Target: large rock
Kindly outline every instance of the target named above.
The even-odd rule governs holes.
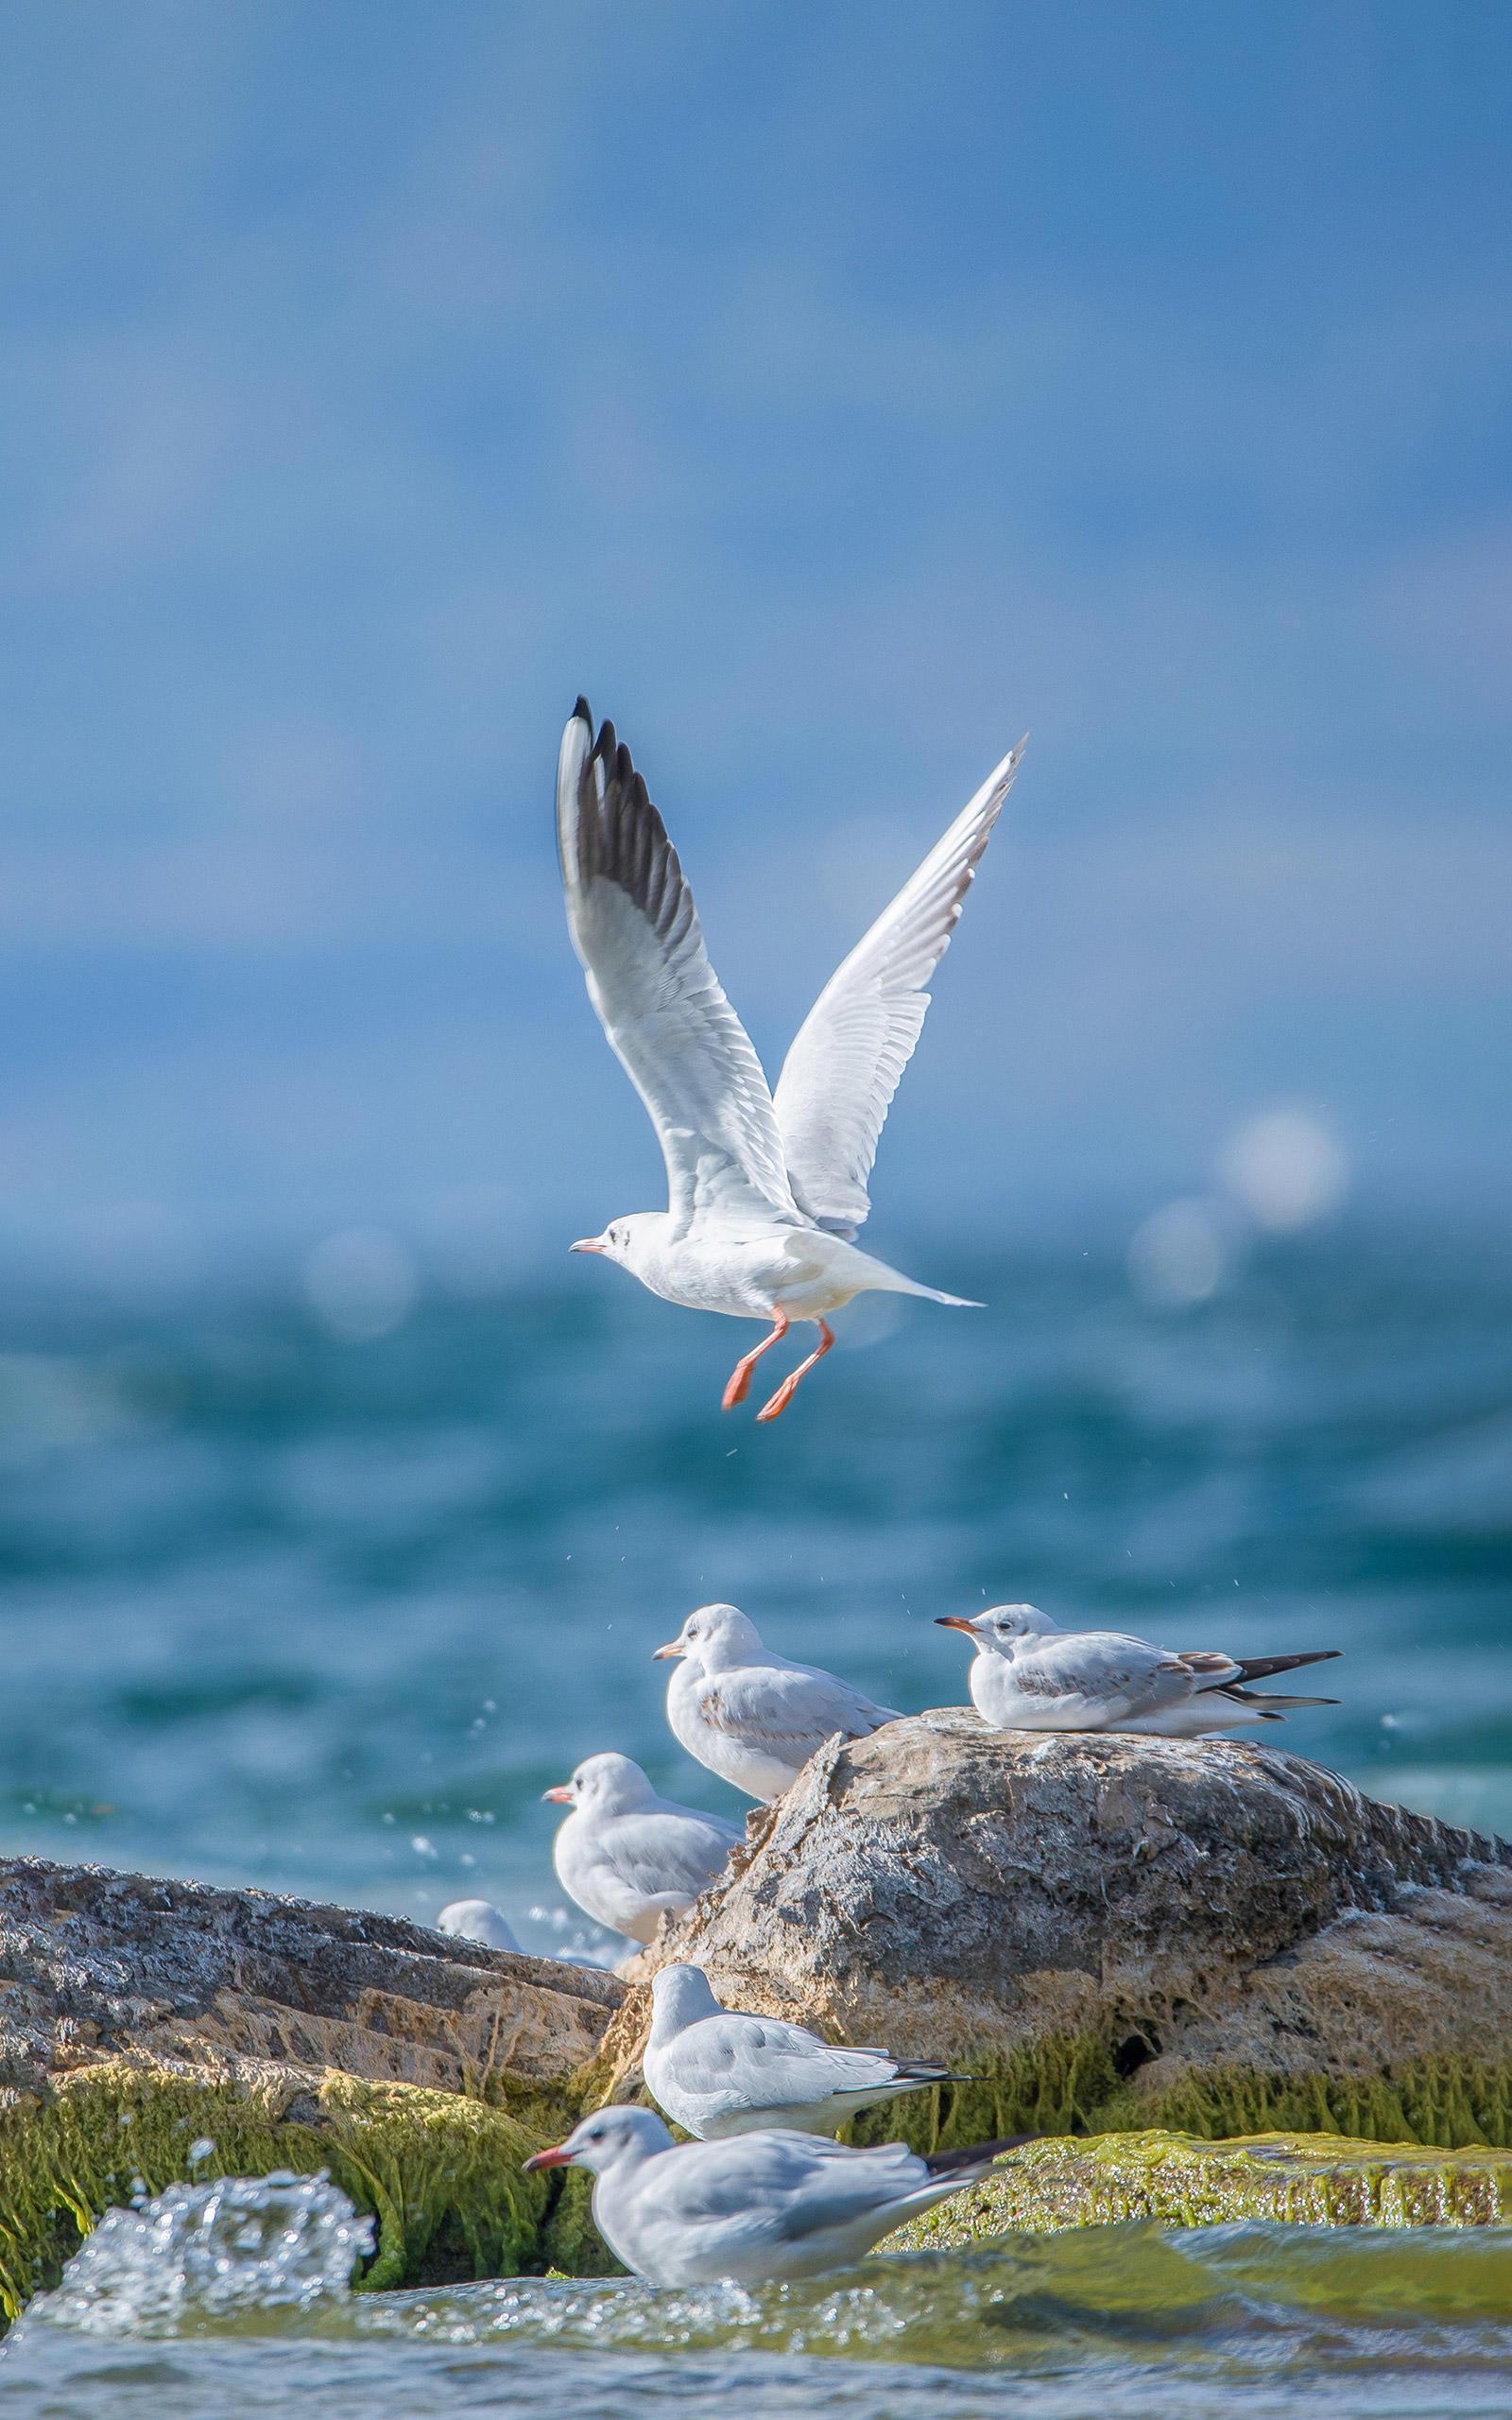
[[[978,2088],[899,2104],[887,2117],[955,2140],[973,2133],[1173,2125],[1208,2137],[1302,2126],[1383,2141],[1512,2144],[1512,1848],[1371,1800],[1301,1757],[1231,1742],[992,1735],[966,1713],[935,1713],[894,1723],[864,1741],[830,1744],[756,1825],[733,1883],[706,1896],[627,1972],[644,1976],[673,1956],[696,1959],[732,2004],[799,2018],[842,2040],[883,2043],[902,2055],[948,2057],[985,2080]],[[607,2048],[627,2073],[644,2020],[639,1994],[612,2029]]]
[[[566,2078],[593,2056],[624,1988],[605,1973],[493,1950],[397,1918],[303,1902],[254,1890],[232,1890],[19,1858],[0,1860],[0,2083],[25,2088],[123,2052],[226,2073],[248,2062],[310,2074],[333,2067],[358,2078],[481,2093],[492,2083],[547,2085]]]
[[[19,1859],[0,1861],[0,2310],[10,2316],[60,2265],[102,2209],[179,2180],[326,2169],[378,2226],[378,2255],[366,2282],[389,2285],[546,2266],[603,2266],[576,2184],[565,2193],[521,2172],[524,2157],[573,2123],[623,1986],[603,1973],[483,1948],[398,1919],[237,1891]]]

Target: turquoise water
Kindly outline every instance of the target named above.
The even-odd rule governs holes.
[[[517,2281],[365,2298],[340,2290],[352,2231],[332,2244],[341,2197],[310,2183],[280,2190],[251,2187],[207,2240],[190,2241],[176,2224],[111,2221],[56,2293],[33,2310],[0,2358],[0,2411],[25,2420],[77,2420],[104,2411],[170,2420],[301,2410],[313,2420],[371,2420],[369,2415],[571,2412],[586,2420],[672,2411],[707,2420],[738,2405],[755,2420],[826,2411],[866,2420],[1100,2420],[1112,2410],[1124,2420],[1290,2420],[1324,2410],[1350,2420],[1459,2414],[1503,2420],[1512,2365],[1512,2233],[1420,2235],[1247,2226],[1164,2232],[1146,2226],[1095,2228],[1055,2238],[1011,2238],[985,2252],[875,2259],[841,2278],[753,2292],[730,2287],[657,2292],[630,2281]]]
[[[972,1317],[908,1306],[891,1331],[835,1353],[772,1431],[716,1407],[742,1329],[669,1312],[609,1271],[577,1268],[504,1297],[428,1293],[391,1335],[358,1344],[331,1336],[289,1284],[227,1288],[149,1307],[11,1291],[0,1307],[0,1845],[266,1886],[426,1916],[458,1894],[496,1898],[533,1947],[603,1955],[613,1947],[559,1901],[540,1791],[593,1749],[627,1749],[677,1794],[736,1813],[742,1802],[682,1759],[664,1730],[654,1649],[702,1599],[733,1598],[787,1651],[833,1664],[902,1708],[962,1701],[965,1655],[934,1615],[1007,1597],[1188,1646],[1345,1649],[1327,1683],[1343,1703],[1294,1720],[1284,1737],[1380,1793],[1479,1826],[1512,1827],[1512,1274],[1485,1250],[1357,1236],[1263,1255],[1217,1300],[1178,1315],[1143,1305],[1111,1253],[927,1263],[991,1305]],[[1299,2413],[1370,2415],[1505,2412],[1512,2349],[1512,2255],[1503,2238],[1382,2238],[1250,2228],[1180,2237],[1121,2228],[970,2259],[911,2261],[752,2304],[536,2282],[241,2315],[165,2339],[99,2339],[42,2322],[0,2360],[0,2410],[32,2413],[387,2412],[722,2411],[733,2394],[755,2414],[828,2404],[849,2416]]]

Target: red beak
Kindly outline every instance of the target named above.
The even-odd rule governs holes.
[[[952,1628],[975,1636],[971,1622],[968,1618],[954,1616],[936,1617],[936,1626]]]
[[[574,1803],[574,1794],[571,1785],[559,1785],[547,1789],[542,1794],[542,1801],[570,1805]]]
[[[574,1241],[569,1248],[572,1253],[602,1253],[605,1249],[603,1242],[595,1236]]]
[[[532,2172],[571,2164],[571,2155],[563,2144],[544,2149],[527,2159],[523,2165],[524,2172]]]

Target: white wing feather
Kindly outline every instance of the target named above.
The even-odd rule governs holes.
[[[867,1184],[888,1107],[918,1040],[929,1003],[927,984],[951,938],[980,858],[1016,774],[1025,743],[1022,739],[996,769],[827,984],[790,1047],[775,1093],[775,1111],[793,1193],[799,1206],[821,1226],[850,1237],[864,1224],[870,1208]]]
[[[650,1114],[666,1164],[671,1214],[684,1234],[698,1213],[714,1209],[798,1219],[771,1097],[759,1059],[710,963],[690,889],[644,781],[607,720],[593,742],[588,708],[581,700],[563,735],[557,779],[558,839],[570,933],[604,1030]]]

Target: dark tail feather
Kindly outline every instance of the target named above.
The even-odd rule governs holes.
[[[1029,2134],[987,2142],[965,2148],[934,2152],[927,2155],[925,2164],[931,2174],[938,2177],[987,2169],[1001,2154],[1044,2138],[1038,2135]]]
[[[1236,1684],[1217,1692],[1203,1692],[1220,1694],[1246,1705],[1251,1705],[1276,1712],[1323,1705],[1334,1705],[1341,1702],[1331,1698],[1260,1691],[1246,1688]]]
[[[929,2084],[961,2084],[982,2082],[982,2078],[959,2074],[937,2063],[898,2060],[893,2063],[895,2075],[898,2081]]]
[[[1240,1659],[1239,1680],[1242,1684],[1263,1679],[1321,1661],[1336,1659],[1343,1651],[1319,1651],[1307,1653]]]

